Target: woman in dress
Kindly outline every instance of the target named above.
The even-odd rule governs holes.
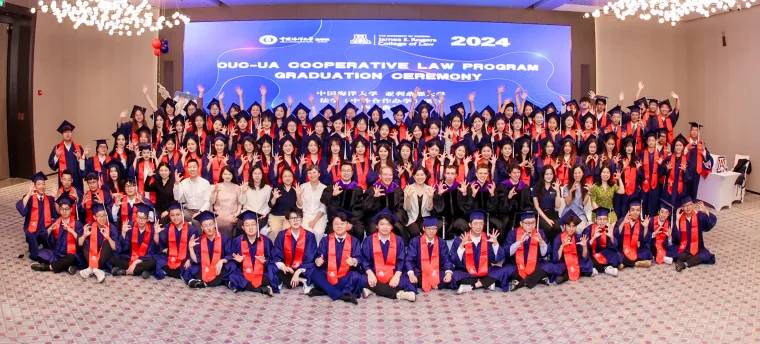
[[[217,216],[217,226],[218,230],[228,237],[236,237],[235,232],[236,218],[240,212],[241,206],[239,199],[241,191],[236,179],[233,169],[229,166],[223,166],[221,174],[221,181],[214,186],[210,198],[210,202]]]
[[[612,172],[609,166],[606,163],[602,165],[600,172],[600,176],[596,183],[592,185],[590,192],[592,204],[592,208],[596,209],[600,207],[608,209],[613,209],[613,199],[615,193],[622,194],[624,190],[619,173],[616,175],[618,182],[618,184],[613,183],[612,176]],[[608,219],[608,223],[613,224],[617,222],[617,217],[614,211],[610,211]],[[592,221],[595,221],[596,215],[592,213]]]

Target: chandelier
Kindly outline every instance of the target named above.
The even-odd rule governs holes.
[[[720,11],[725,11],[742,6],[749,8],[757,0],[640,0],[617,0],[608,2],[603,7],[595,9],[593,12],[584,14],[585,19],[592,17],[597,18],[603,15],[614,14],[617,19],[624,20],[628,17],[636,17],[643,20],[648,20],[656,18],[660,24],[668,22],[674,26],[686,16],[692,14],[696,14],[707,17]]]
[[[125,35],[130,36],[135,35],[140,36],[147,30],[151,32],[158,31],[165,27],[170,28],[183,24],[188,24],[191,18],[179,12],[174,12],[169,19],[163,15],[156,16],[158,11],[145,0],[136,5],[126,0],[76,0],[75,2],[50,0],[39,0],[38,5],[40,12],[53,14],[61,24],[66,19],[73,23],[73,28],[78,29],[81,25],[96,27],[100,31],[108,32],[110,36],[116,34],[120,36]],[[38,12],[38,7],[33,7],[29,10],[33,13]]]

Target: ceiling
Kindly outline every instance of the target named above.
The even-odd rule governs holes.
[[[475,6],[531,9],[573,11],[584,12],[591,11],[600,3],[606,3],[602,0],[395,0],[391,1],[385,0],[175,0],[163,1],[159,0],[166,8],[179,7],[202,7],[227,6],[272,5],[305,4],[369,4],[400,5],[426,5],[449,6]]]

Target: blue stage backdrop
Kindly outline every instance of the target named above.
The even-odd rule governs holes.
[[[266,85],[268,104],[279,104],[292,94],[295,104],[302,102],[308,106],[308,95],[313,93],[317,109],[333,101],[332,94],[341,94],[342,104],[349,100],[358,105],[360,95],[366,95],[369,105],[378,104],[387,109],[398,103],[408,103],[413,89],[420,85],[422,92],[430,90],[435,94],[444,94],[447,106],[460,101],[467,102],[467,93],[476,92],[476,106],[479,111],[486,105],[496,106],[497,89],[500,84],[505,86],[504,98],[514,98],[514,90],[518,85],[528,90],[530,101],[542,105],[552,102],[559,105],[559,94],[569,99],[571,87],[571,35],[569,26],[507,23],[432,21],[363,20],[274,20],[270,21],[196,22],[186,25],[184,48],[184,90],[195,94],[197,84],[205,85],[207,102],[220,93],[225,92],[225,107],[237,101],[236,86],[243,87],[246,107],[254,101],[260,101],[259,86]]]

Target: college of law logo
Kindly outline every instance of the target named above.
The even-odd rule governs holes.
[[[278,40],[277,37],[276,37],[272,35],[264,35],[259,38],[259,41],[261,44],[270,45],[277,43]]]
[[[360,44],[364,45],[368,44],[372,44],[374,43],[367,38],[367,34],[354,34],[354,38],[350,40],[350,44]]]

